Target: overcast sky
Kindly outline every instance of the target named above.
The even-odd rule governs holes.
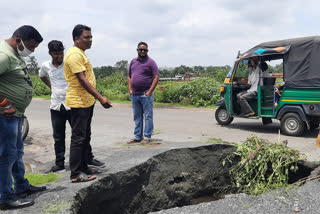
[[[93,42],[92,49],[85,51],[93,67],[107,65],[112,65],[121,60],[130,60],[136,56],[136,44],[142,40],[149,44],[149,56],[155,60],[159,67],[174,67],[182,65],[190,66],[231,65],[239,50],[243,52],[262,42],[304,36],[319,35],[320,27],[320,2],[315,0],[241,0],[128,0],[124,1],[94,0],[56,0],[52,1],[42,0],[25,0],[7,1],[1,0],[0,30],[0,40],[10,38],[15,29],[23,25],[31,25],[38,29],[44,39],[34,53],[40,65],[43,61],[50,59],[47,47],[48,42],[55,39],[62,41],[67,49],[73,45],[71,29],[77,24],[85,24],[92,28]]]

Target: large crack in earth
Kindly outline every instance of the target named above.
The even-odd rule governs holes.
[[[174,149],[157,155],[143,163],[126,171],[108,175],[90,186],[79,191],[76,195],[71,209],[72,213],[96,213],[125,214],[137,213],[141,214],[176,207],[184,206],[204,200],[210,199],[214,200],[223,198],[223,194],[232,193],[229,171],[232,166],[229,162],[223,166],[222,163],[225,158],[236,151],[236,147],[231,145],[223,144],[216,144],[212,145],[193,148]],[[301,162],[299,165],[299,171],[295,173],[290,173],[290,182],[294,182],[309,175],[316,166]],[[241,160],[235,158],[231,161],[234,164]]]

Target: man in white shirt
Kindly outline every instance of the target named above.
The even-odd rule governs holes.
[[[66,106],[65,102],[68,85],[65,79],[63,59],[64,55],[64,47],[61,41],[53,40],[48,43],[49,53],[52,58],[52,60],[47,61],[42,64],[40,69],[39,76],[42,81],[51,89],[51,106],[50,104],[51,119],[53,131],[54,145],[56,158],[55,165],[47,172],[54,172],[65,169],[64,163],[65,161],[65,138],[66,122],[68,121],[70,126],[70,117],[71,113],[70,108]],[[92,149],[90,144],[89,149],[89,164],[96,166],[102,166],[105,164],[93,158]]]
[[[261,69],[258,65],[258,58],[254,57],[249,60],[248,69],[249,74],[248,77],[248,85],[249,89],[243,92],[240,92],[237,96],[238,103],[240,104],[242,114],[239,115],[242,116],[246,117],[250,116],[254,116],[256,114],[248,103],[248,101],[256,96],[257,96],[257,88],[259,83],[259,79],[261,74]]]

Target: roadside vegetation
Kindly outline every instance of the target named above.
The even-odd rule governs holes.
[[[220,97],[219,89],[223,82],[225,77],[231,68],[230,66],[207,66],[209,67],[198,66],[190,67],[182,65],[174,68],[159,68],[159,74],[161,78],[188,77],[191,81],[168,81],[160,82],[155,90],[155,103],[174,105],[200,107],[214,107],[216,102]],[[122,59],[113,66],[107,66],[95,67],[94,70],[97,81],[97,91],[109,99],[113,102],[123,102],[125,103],[130,101],[130,96],[127,89],[127,75],[128,61]],[[39,67],[35,57],[31,56],[27,60],[29,70],[34,88],[34,97],[50,97],[50,89],[38,78]],[[269,66],[269,70],[279,69],[276,67]]]

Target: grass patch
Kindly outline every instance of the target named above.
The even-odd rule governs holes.
[[[155,135],[163,133],[163,131],[159,129],[154,129],[152,135]]]
[[[218,138],[210,137],[212,138],[208,138],[207,143],[218,144],[222,144],[226,142],[222,140],[224,139]]]
[[[57,202],[52,204],[48,204],[42,211],[41,214],[49,214],[56,213],[62,210],[62,209],[66,209],[70,208],[70,207],[72,203],[73,202],[66,202],[62,201],[64,202]]]
[[[40,185],[55,181],[60,180],[59,175],[58,175],[54,173],[44,174],[26,173],[25,176],[26,179],[28,179],[29,183],[33,185]]]
[[[38,96],[33,96],[33,98],[39,98],[49,100],[51,99],[51,96],[49,95],[42,95]]]
[[[186,105],[175,103],[165,103],[153,102],[155,108],[170,108],[174,107],[181,108],[197,108],[214,109],[218,107],[216,105],[212,105],[204,107],[198,107],[194,105]]]
[[[250,208],[250,205],[246,204],[245,205],[244,203],[243,208],[248,209]]]
[[[111,103],[127,104],[131,104],[133,102],[126,100],[118,100],[110,99]],[[98,100],[97,99],[97,103],[100,104]]]
[[[225,144],[236,145],[237,147],[237,144],[233,142],[224,141],[224,140],[220,138],[210,137],[210,139],[209,137],[205,143],[220,144]]]

